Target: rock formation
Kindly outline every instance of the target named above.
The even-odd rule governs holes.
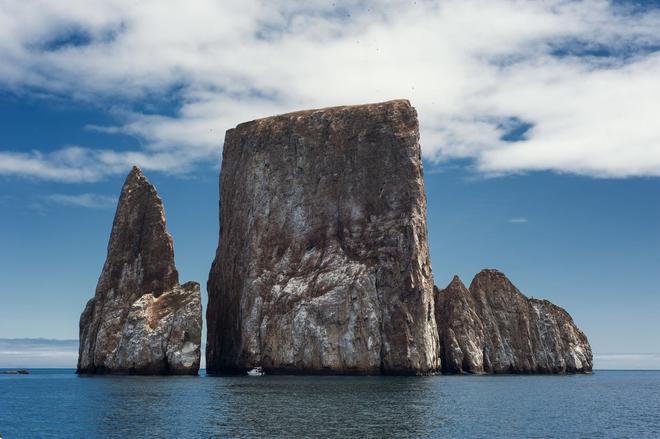
[[[125,181],[115,216],[108,248],[107,258],[96,289],[95,297],[88,302],[80,318],[80,341],[77,373],[180,374],[197,374],[199,367],[202,318],[199,283],[190,282],[179,286],[178,273],[175,267],[172,239],[166,229],[163,205],[155,189],[136,166]]]
[[[592,352],[586,336],[577,327],[568,313],[563,309],[547,301],[527,298],[498,270],[483,270],[473,280],[468,290],[457,276],[443,291],[435,290],[436,311],[443,373],[569,373],[590,372],[592,368]]]
[[[438,342],[433,309],[433,283],[427,243],[426,208],[416,113],[408,101],[401,100],[375,104],[303,111],[243,123],[226,132],[221,175],[221,228],[219,245],[209,278],[207,368],[209,372],[241,372],[258,366],[268,373],[424,374],[439,369]]]

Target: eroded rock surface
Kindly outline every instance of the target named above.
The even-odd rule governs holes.
[[[175,265],[172,239],[166,228],[163,205],[155,189],[138,168],[134,167],[124,183],[114,220],[105,263],[99,280],[94,298],[89,301],[81,316],[78,373],[191,374],[197,374],[199,368],[202,318],[199,284],[192,282],[180,285]]]
[[[426,207],[416,112],[405,100],[376,104],[303,111],[243,123],[226,133],[221,176],[221,229],[219,246],[209,277],[207,368],[208,372],[238,372],[261,366],[266,372],[374,374],[383,373],[412,374],[432,372],[439,368],[438,342],[433,309],[433,284],[427,244]]]
[[[436,290],[436,311],[443,373],[569,373],[590,372],[592,368],[592,352],[586,336],[577,327],[568,313],[563,309],[547,301],[527,298],[498,270],[483,270],[473,280],[468,290],[456,276],[444,290]]]

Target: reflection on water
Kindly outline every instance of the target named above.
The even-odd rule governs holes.
[[[265,377],[258,380],[230,379],[226,386],[208,386],[208,401],[211,406],[209,414],[204,419],[204,431],[215,432],[226,431],[231,437],[246,434],[260,436],[314,436],[371,435],[375,436],[408,434],[429,431],[429,415],[433,402],[430,392],[433,386],[425,385],[426,378],[293,377]]]
[[[590,376],[542,376],[332,377],[290,377],[282,376],[248,377],[76,377],[72,370],[38,371],[28,376],[0,376],[0,434],[3,438],[24,437],[374,437],[414,437],[469,436],[508,437],[633,436],[660,437],[660,372],[600,372]]]

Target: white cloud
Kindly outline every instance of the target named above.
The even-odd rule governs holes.
[[[186,156],[183,150],[157,152],[137,151],[123,152],[111,150],[97,150],[74,146],[70,146],[45,154],[39,151],[23,152],[0,151],[0,175],[12,175],[63,182],[95,182],[111,174],[124,173],[133,165],[138,165],[145,170],[168,171],[174,173],[180,173],[189,169],[191,165],[190,156]]]
[[[640,10],[599,0],[543,2],[506,0],[385,1],[290,2],[280,1],[166,1],[0,0],[0,85],[19,93],[46,92],[99,103],[119,101],[124,108],[143,108],[133,104],[175,94],[181,103],[174,115],[155,112],[124,111],[121,125],[96,129],[130,134],[143,140],[143,149],[127,152],[86,150],[79,158],[67,161],[59,156],[67,150],[47,154],[0,151],[0,173],[66,181],[94,181],[112,173],[125,172],[132,162],[164,172],[181,172],[202,161],[217,161],[225,130],[245,120],[305,108],[410,97],[421,118],[423,155],[435,163],[455,158],[473,159],[479,171],[488,174],[549,170],[603,177],[660,176],[660,82],[660,54],[644,52],[660,44],[660,11]],[[531,127],[518,142],[502,140],[519,121]],[[65,44],[75,30],[81,44]]]
[[[514,217],[516,218],[512,218],[508,219],[508,222],[514,224],[523,224],[528,222],[528,219],[523,217]]]
[[[74,195],[62,194],[51,194],[45,197],[45,200],[49,203],[57,204],[67,206],[81,207],[95,209],[105,209],[114,207],[117,203],[117,197],[99,194],[89,193],[85,193],[83,194]]]

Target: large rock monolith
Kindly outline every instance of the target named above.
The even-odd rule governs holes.
[[[134,167],[125,181],[116,212],[108,247],[107,257],[94,296],[87,304],[80,318],[80,341],[77,373],[160,374],[197,374],[199,369],[202,319],[199,283],[191,282],[180,285],[174,262],[173,241],[166,228],[163,204],[156,191],[138,168]]]
[[[368,105],[348,106],[298,112],[246,122],[226,132],[221,173],[220,241],[208,282],[209,300],[208,310],[207,370],[212,373],[242,372],[260,366],[266,373],[401,374],[426,374],[439,369],[438,341],[433,309],[433,283],[427,243],[426,207],[416,112],[408,101],[400,100]]]

